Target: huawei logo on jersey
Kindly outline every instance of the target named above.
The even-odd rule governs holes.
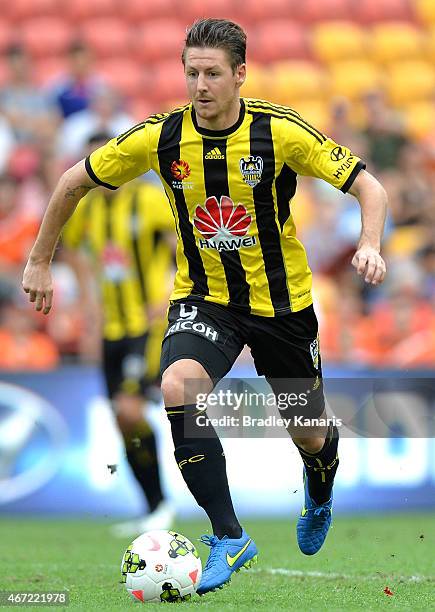
[[[171,165],[170,170],[175,179],[179,180],[183,180],[189,177],[191,171],[188,163],[183,160],[174,160]]]
[[[199,246],[201,249],[208,248],[213,248],[220,251],[225,250],[237,250],[243,247],[249,247],[256,245],[256,240],[255,236],[251,236],[245,237],[248,231],[252,221],[252,217],[248,214],[245,206],[241,204],[235,205],[231,199],[223,195],[218,203],[216,196],[208,197],[204,207],[197,206],[193,223],[204,239],[199,241]]]

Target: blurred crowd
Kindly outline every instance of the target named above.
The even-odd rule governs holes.
[[[355,199],[334,189],[324,182],[302,178],[292,206],[299,237],[306,247],[314,278],[314,296],[321,329],[321,349],[325,361],[353,367],[404,368],[433,368],[435,360],[435,131],[411,137],[400,108],[392,107],[383,87],[368,88],[359,99],[357,112],[347,97],[334,96],[327,104],[327,114],[319,127],[336,141],[349,147],[367,163],[367,167],[386,187],[390,203],[383,249],[388,268],[387,279],[381,288],[366,287],[350,265],[360,229],[360,209]],[[33,61],[23,44],[12,44],[5,49],[3,58],[7,69],[0,92],[0,369],[50,369],[61,363],[90,361],[96,353],[84,349],[83,332],[85,327],[74,274],[57,251],[54,262],[55,299],[52,314],[47,318],[32,311],[20,289],[22,270],[49,198],[62,172],[84,156],[88,139],[100,131],[116,135],[143,118],[136,102],[128,99],[94,67],[92,51],[79,39],[69,45],[64,64],[64,73],[41,85],[36,81]],[[157,112],[168,108],[169,103],[149,110]],[[269,91],[255,93],[269,100]],[[307,120],[316,122],[308,113]]]

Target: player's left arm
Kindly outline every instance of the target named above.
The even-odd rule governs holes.
[[[366,282],[376,285],[384,280],[386,266],[380,254],[380,248],[386,214],[387,197],[384,189],[377,179],[365,170],[365,163],[344,146],[337,143],[306,122],[298,115],[292,114],[292,121],[282,121],[274,128],[281,147],[284,162],[297,173],[322,179],[345,193],[349,192],[357,198],[361,207],[362,229],[357,249],[352,261],[359,274],[364,276]]]
[[[364,275],[365,282],[375,285],[382,283],[386,273],[386,265],[380,253],[382,236],[385,222],[387,206],[387,195],[385,189],[375,177],[365,170],[361,170],[349,189],[349,193],[356,197],[361,207],[361,215],[362,229],[356,252],[352,260],[352,265],[356,268],[358,275]]]

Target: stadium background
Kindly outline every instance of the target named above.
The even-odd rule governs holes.
[[[121,452],[113,418],[103,396],[94,345],[86,335],[74,275],[58,254],[54,262],[55,306],[49,318],[33,313],[18,288],[23,266],[50,193],[63,170],[82,157],[87,136],[100,127],[118,133],[153,112],[170,109],[185,100],[184,81],[179,57],[186,26],[201,15],[229,17],[243,24],[248,34],[248,79],[241,94],[292,106],[314,125],[353,150],[386,187],[391,202],[383,250],[390,273],[383,287],[366,288],[349,264],[359,230],[359,208],[355,201],[319,181],[301,179],[293,208],[300,239],[306,246],[314,277],[315,301],[321,327],[321,351],[329,373],[338,378],[382,372],[430,376],[435,363],[435,172],[435,3],[431,0],[312,0],[186,1],[89,0],[0,0],[0,352],[0,513],[73,513],[110,516],[135,514],[141,510],[138,495]],[[402,510],[434,506],[435,445],[421,433],[421,439],[343,441],[337,489],[337,511]],[[300,459],[288,441],[224,440],[235,499],[241,514],[284,514],[301,506]],[[183,517],[196,511],[173,462],[167,424],[158,406],[152,412],[159,431],[165,485]],[[69,104],[59,105],[60,91],[76,92],[84,110],[72,112]],[[253,375],[248,356],[244,355],[233,374]],[[118,464],[115,475],[106,466]]]

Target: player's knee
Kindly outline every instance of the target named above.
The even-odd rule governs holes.
[[[325,438],[321,437],[301,438],[293,436],[292,438],[294,443],[303,450],[309,453],[315,453],[319,452],[322,448],[325,442]]]
[[[162,375],[161,389],[165,406],[178,406],[195,403],[199,393],[209,393],[213,386],[211,380],[202,365],[195,361],[186,359],[177,361],[169,366]]]
[[[176,406],[185,404],[184,386],[184,379],[178,372],[170,371],[168,370],[163,374],[161,388],[162,395],[166,406]]]
[[[121,395],[116,397],[114,401],[116,418],[119,428],[123,434],[128,434],[136,425],[142,421],[143,417],[143,402],[142,398],[135,396]]]

